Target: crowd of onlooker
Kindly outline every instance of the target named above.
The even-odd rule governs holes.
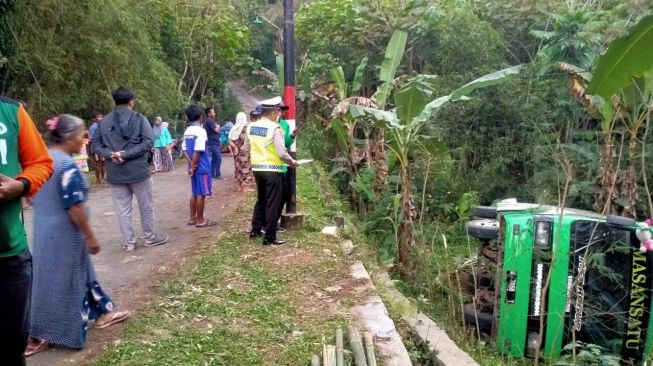
[[[90,186],[86,172],[94,171],[96,184],[108,184],[125,252],[133,252],[138,246],[151,247],[167,244],[170,236],[155,227],[152,175],[175,171],[175,161],[184,157],[192,191],[187,224],[200,228],[217,225],[204,215],[205,199],[212,195],[213,181],[224,180],[221,169],[222,153],[230,153],[234,159],[234,179],[239,192],[253,192],[251,185],[256,182],[257,200],[254,208],[250,238],[264,236],[263,245],[280,245],[284,243],[276,237],[287,186],[285,172],[298,166],[287,150],[294,141],[296,130],[291,133],[280,118],[287,108],[278,98],[263,102],[248,114],[238,113],[235,124],[228,119],[221,125],[216,122],[216,110],[211,107],[203,110],[194,103],[185,108],[187,122],[183,136],[175,138],[169,124],[157,116],[151,125],[147,118],[136,110],[133,91],[122,86],[111,93],[116,107],[107,114],[95,113],[88,128],[83,120],[73,115],[62,114],[47,120],[45,136],[49,149],[21,103],[0,97],[0,237],[0,311],[3,315],[3,324],[0,328],[0,365],[24,365],[25,357],[55,346],[80,349],[85,345],[88,328],[93,321],[96,328],[104,328],[123,321],[132,315],[128,310],[120,311],[97,277],[90,256],[100,253],[102,245],[90,223],[89,196]],[[33,239],[30,251],[20,213],[23,199],[26,206],[34,209]],[[140,244],[132,225],[132,201],[137,199],[143,238]]]

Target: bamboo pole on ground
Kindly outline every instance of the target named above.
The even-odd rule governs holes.
[[[355,364],[357,366],[367,366],[367,363],[362,344],[360,336],[356,327],[350,324],[349,329],[349,338],[351,350],[354,356]]]
[[[344,366],[344,348],[343,333],[342,328],[338,327],[336,331],[336,366]]]
[[[364,336],[366,351],[368,366],[377,366],[376,358],[375,354],[373,337],[371,332],[366,332],[365,331]]]
[[[320,361],[318,356],[317,355],[313,355],[311,359],[311,366],[320,366]]]
[[[323,365],[326,366],[336,366],[336,350],[335,346],[331,345],[324,345],[323,348]]]

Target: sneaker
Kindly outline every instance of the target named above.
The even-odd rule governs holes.
[[[145,240],[144,246],[147,247],[151,247],[161,245],[167,243],[169,239],[169,235],[167,234],[156,234],[155,238]]]
[[[133,252],[135,249],[135,244],[123,244],[122,247],[125,252]]]

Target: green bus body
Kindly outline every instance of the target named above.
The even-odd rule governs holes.
[[[496,343],[499,353],[516,357],[532,357],[540,330],[540,320],[545,325],[540,355],[548,359],[558,359],[564,347],[574,341],[601,345],[607,352],[620,354],[625,363],[639,364],[649,356],[652,336],[651,297],[653,274],[652,254],[639,252],[639,243],[635,236],[635,227],[617,227],[607,224],[605,218],[593,213],[583,214],[573,210],[561,216],[556,209],[534,209],[500,212],[502,246],[499,255],[501,259],[497,275],[500,283],[495,328]],[[543,233],[548,233],[548,246],[537,244],[547,241]],[[538,224],[542,228],[536,242]],[[551,273],[547,291],[547,276]],[[544,304],[540,300],[544,291]]]

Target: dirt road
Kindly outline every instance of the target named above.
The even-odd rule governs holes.
[[[227,86],[231,91],[237,98],[241,104],[244,112],[248,113],[255,108],[261,98],[257,95],[252,94],[248,91],[250,91],[250,87],[242,81],[231,81],[227,83]]]
[[[152,248],[138,247],[134,252],[126,253],[119,247],[122,241],[108,186],[102,186],[92,189],[89,200],[93,227],[102,244],[102,251],[92,259],[102,286],[114,299],[119,308],[133,310],[138,317],[138,310],[147,304],[151,298],[151,286],[164,276],[168,276],[190,257],[194,246],[201,241],[217,236],[221,226],[200,229],[186,225],[188,213],[188,200],[190,196],[190,185],[183,162],[179,161],[174,172],[157,174],[153,177],[154,187],[156,226],[158,231],[166,232],[171,236],[168,244]],[[101,349],[103,343],[117,339],[117,329],[96,330],[90,327],[88,346],[83,351],[51,350],[33,356],[28,359],[28,365],[36,365],[76,364],[84,363]],[[215,196],[207,201],[206,216],[219,222],[245,199],[245,194],[235,192],[235,184],[233,180],[233,159],[229,156],[223,156],[222,175],[228,179],[221,181],[214,181],[213,190]],[[134,204],[134,228],[142,244],[142,233],[136,204]],[[32,224],[31,211],[27,211],[25,220],[30,234]]]
[[[190,197],[190,183],[186,173],[185,164],[179,160],[175,172],[157,174],[153,176],[156,223],[157,230],[170,234],[169,244],[148,249],[139,245],[134,252],[126,253],[119,247],[122,241],[108,186],[93,187],[89,199],[93,227],[102,244],[102,250],[93,260],[97,275],[104,289],[112,296],[119,308],[132,310],[138,317],[138,310],[144,308],[152,299],[152,287],[157,285],[160,279],[172,277],[181,264],[193,257],[193,250],[198,243],[217,236],[221,229],[219,225],[215,227],[200,229],[186,225],[188,214],[188,201]],[[121,325],[102,330],[90,329],[87,347],[81,351],[60,350],[56,349],[47,351],[28,358],[28,365],[33,366],[72,365],[87,364],[106,344],[117,340]],[[226,181],[214,181],[213,188],[214,197],[208,200],[205,212],[206,217],[219,222],[245,199],[245,194],[236,192],[233,177],[234,168],[232,156],[223,156],[221,172]],[[241,102],[245,111],[253,109],[257,102],[254,96],[249,95],[247,86],[241,82],[230,82],[229,86],[235,95]],[[133,227],[143,243],[137,206],[134,202],[134,216]],[[33,222],[31,211],[26,211],[25,219],[30,239]]]

